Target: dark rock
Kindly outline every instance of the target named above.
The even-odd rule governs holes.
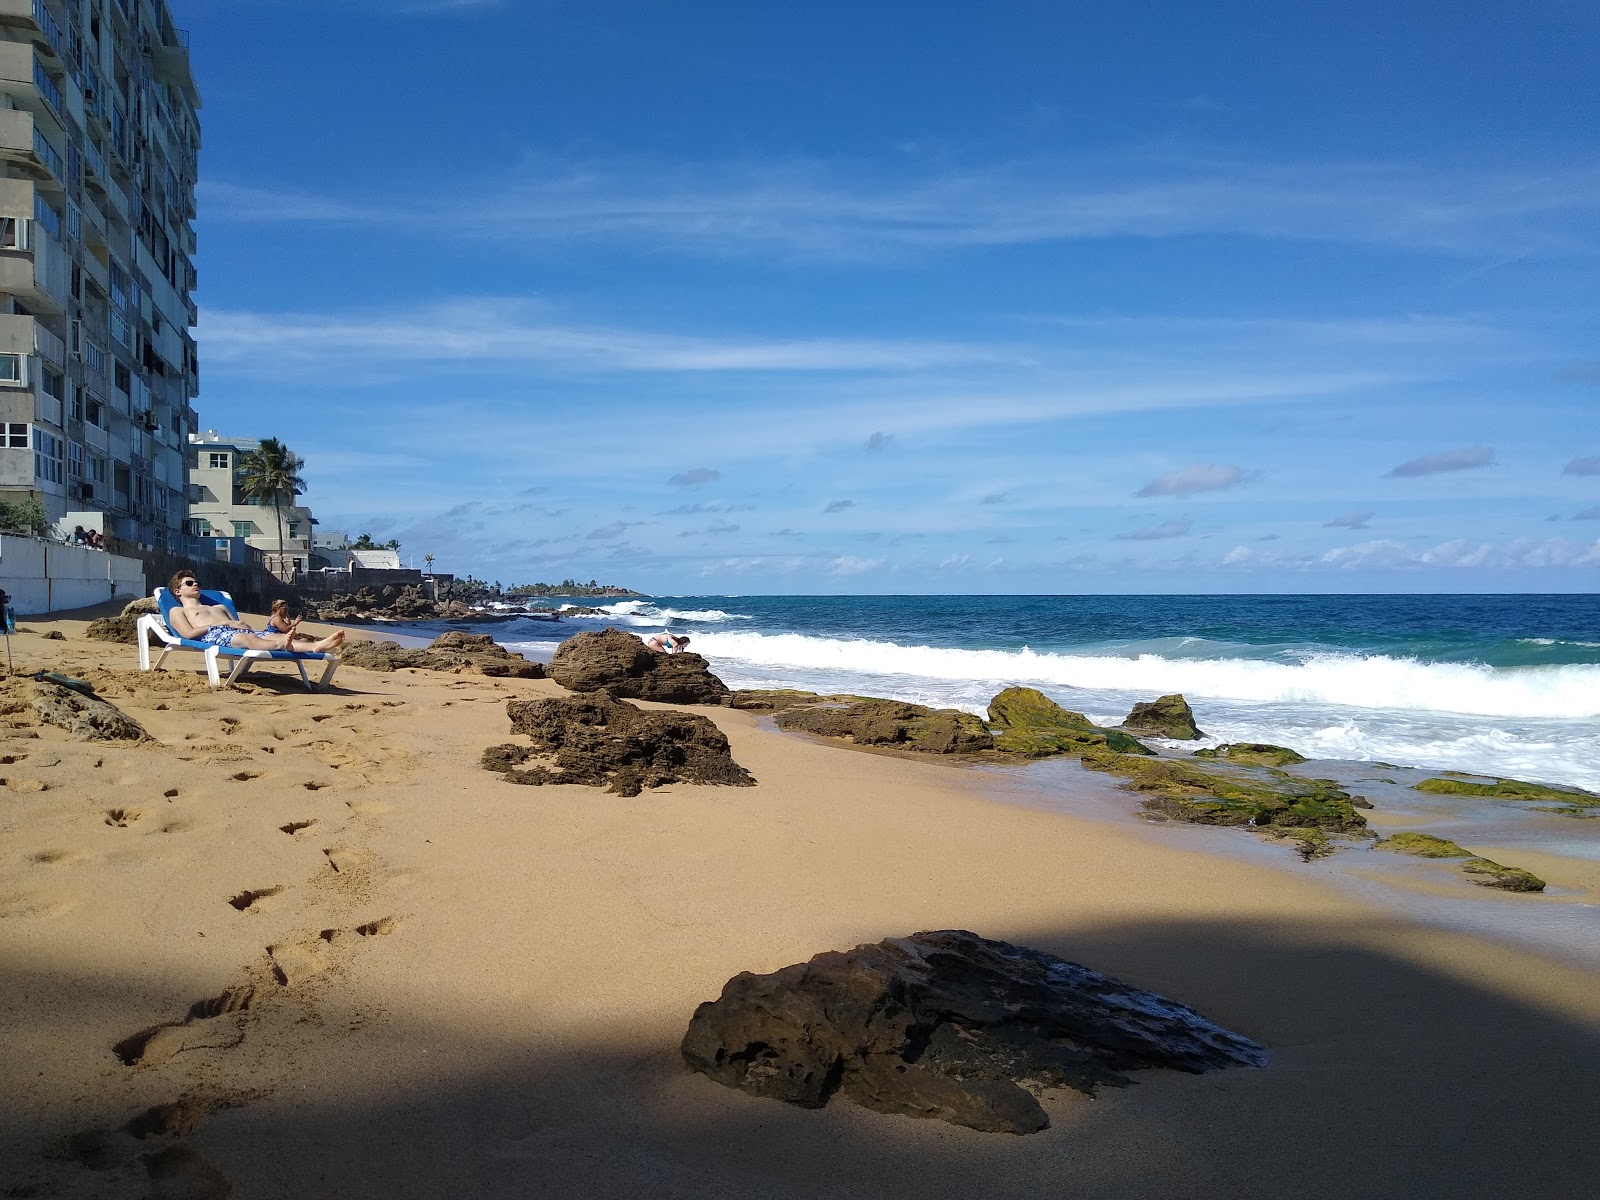
[[[1401,832],[1374,842],[1374,848],[1421,857],[1450,859],[1473,857],[1472,852],[1449,840],[1426,834],[1413,832]]]
[[[812,692],[794,689],[744,689],[730,692],[724,703],[729,707],[741,710],[763,712],[772,712],[802,704],[811,704],[826,700],[839,701],[861,697],[825,696]]]
[[[136,623],[139,616],[159,612],[159,605],[153,597],[140,597],[129,602],[117,616],[97,619],[89,622],[84,634],[91,639],[137,645]],[[156,638],[149,637],[150,645],[160,645]]]
[[[66,640],[64,634],[58,630],[50,630],[42,635],[45,640],[62,641]]]
[[[43,721],[64,728],[78,740],[143,742],[154,740],[141,725],[104,699],[53,683],[37,682],[33,684],[32,707]]]
[[[609,791],[632,797],[645,788],[678,782],[750,786],[755,779],[732,759],[728,741],[719,729],[704,716],[672,711],[647,711],[603,693],[538,700],[512,700],[506,706],[514,732],[528,736],[531,745],[508,743],[486,749],[481,764],[514,782],[535,785],[568,783],[606,786]]]
[[[1204,736],[1194,723],[1192,711],[1181,694],[1172,694],[1148,703],[1136,703],[1121,727],[1127,732],[1176,740],[1195,740]]]
[[[1196,1073],[1219,1067],[1265,1065],[1265,1050],[1180,1004],[1045,953],[979,937],[967,931],[944,929],[828,953],[766,975],[742,973],[728,982],[719,999],[698,1006],[680,1049],[688,1064],[726,1086],[808,1107],[822,1107],[835,1091],[878,1111],[941,1119],[984,1131],[1030,1133],[1049,1125],[1033,1091],[1066,1086],[1092,1095],[1097,1087],[1126,1085],[1126,1071],[1158,1066]]]
[[[859,745],[891,746],[933,753],[974,753],[994,748],[994,738],[975,715],[952,709],[933,709],[926,706],[885,699],[846,697],[778,709],[775,719],[781,729],[803,731],[824,736],[849,738]]]
[[[425,648],[412,648],[385,641],[347,642],[339,653],[344,664],[382,672],[406,668],[416,668],[460,674],[473,673],[494,677],[543,678],[545,673],[543,666],[505,649],[488,636],[452,631],[441,635]]]
[[[1061,754],[1075,755],[1092,746],[1108,747],[1120,753],[1153,754],[1148,748],[1126,733],[1098,728],[1081,713],[1065,709],[1035,689],[1011,686],[995,696],[988,706],[989,723],[1001,727],[994,740],[994,748],[1003,752],[1038,757]]]
[[[667,703],[721,705],[730,691],[710,670],[704,657],[687,651],[669,655],[652,652],[640,638],[612,627],[601,631],[579,633],[559,645],[548,668],[548,676],[571,691],[585,693],[606,689],[616,696]]]
[[[1462,864],[1462,869],[1470,878],[1470,882],[1486,887],[1515,892],[1543,892],[1547,882],[1523,869],[1506,866],[1481,857],[1473,857]]]
[[[1242,765],[1276,767],[1307,762],[1306,757],[1291,749],[1270,744],[1254,743],[1225,743],[1212,748],[1193,751],[1195,758],[1220,759]]]

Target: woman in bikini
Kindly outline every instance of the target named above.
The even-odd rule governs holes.
[[[345,631],[337,630],[327,638],[316,640],[297,634],[298,621],[291,622],[285,633],[257,632],[230,616],[226,608],[220,605],[207,605],[202,601],[200,586],[193,572],[182,571],[174,575],[168,586],[181,604],[170,611],[169,619],[172,629],[181,636],[213,645],[246,649],[322,652],[337,648],[344,641]]]
[[[271,605],[271,610],[265,632],[270,633],[292,633],[296,622],[290,618],[287,602],[282,599],[274,599]]]

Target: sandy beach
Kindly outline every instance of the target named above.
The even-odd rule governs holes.
[[[518,787],[480,769],[481,750],[508,739],[507,699],[562,694],[556,683],[342,667],[329,694],[306,694],[293,674],[261,670],[236,689],[209,690],[195,658],[142,677],[132,647],[85,640],[83,614],[26,621],[12,643],[18,671],[47,667],[87,679],[158,740],[144,745],[81,742],[8,706],[0,798],[0,1077],[5,1101],[0,1196],[145,1197],[154,1186],[137,1154],[188,1146],[242,1197],[1057,1197],[1592,1197],[1600,1188],[1600,1152],[1590,1131],[1600,1060],[1600,978],[1500,943],[1426,928],[1286,873],[1133,836],[1108,825],[997,800],[978,770],[872,754],[778,732],[748,712],[706,708],[757,787],[671,786],[627,799],[585,787]],[[1268,1047],[1270,1066],[1191,1075],[1145,1070],[1130,1088],[1046,1095],[1051,1128],[1023,1138],[871,1112],[839,1099],[814,1112],[749,1097],[688,1071],[677,1050],[691,1013],[738,971],[763,972],[862,942],[949,927],[1043,949],[1176,999]],[[164,1119],[174,1136],[102,1138],[107,1169],[95,1171],[67,1152],[72,1134],[118,1128],[148,1109],[178,1102]],[[130,1039],[170,1026],[129,1066]],[[154,1195],[210,1194],[156,1178]]]

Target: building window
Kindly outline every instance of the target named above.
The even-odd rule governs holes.
[[[35,476],[38,481],[60,484],[64,481],[64,444],[62,439],[35,426],[33,430],[33,444],[35,456]]]
[[[0,250],[10,250],[25,251],[31,247],[27,218],[11,217],[0,218]]]
[[[64,377],[59,373],[46,367],[42,372],[41,386],[44,393],[54,399],[59,401],[63,399],[64,393]]]
[[[71,411],[71,419],[75,421],[83,421],[85,417],[85,391],[81,384],[73,384]]]
[[[67,445],[67,475],[69,479],[82,479],[84,471],[84,448],[80,443],[69,441]]]
[[[291,539],[298,539],[300,536],[300,523],[296,521],[287,522],[287,537]]]
[[[29,445],[29,426],[25,423],[9,423],[4,426],[5,434],[3,445],[7,448],[17,448],[26,449]]]
[[[213,469],[227,469],[230,465],[229,456],[227,453],[209,452],[209,467]]]
[[[232,523],[234,532],[233,536],[239,538],[247,538],[253,535],[254,531],[254,527],[252,523],[248,521],[234,521]]]
[[[19,353],[0,353],[0,385],[25,386],[27,382],[25,364],[25,356]]]
[[[88,462],[89,476],[92,481],[103,486],[107,480],[107,459],[100,456],[90,456]]]

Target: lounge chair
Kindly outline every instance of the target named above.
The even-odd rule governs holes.
[[[159,587],[153,592],[161,612],[139,616],[136,625],[141,670],[159,668],[171,652],[182,650],[203,653],[210,683],[213,687],[231,685],[260,660],[280,660],[294,663],[308,689],[327,688],[340,662],[338,655],[323,652],[249,649],[209,645],[201,641],[180,636],[170,625],[170,613],[180,604],[167,588]],[[237,610],[229,592],[203,590],[200,597],[203,603],[223,606],[234,620],[238,619]],[[321,661],[325,663],[320,679],[313,685],[304,666],[307,661]],[[163,644],[159,655],[152,664],[148,634],[153,634]],[[219,666],[222,656],[236,660],[224,680]]]

